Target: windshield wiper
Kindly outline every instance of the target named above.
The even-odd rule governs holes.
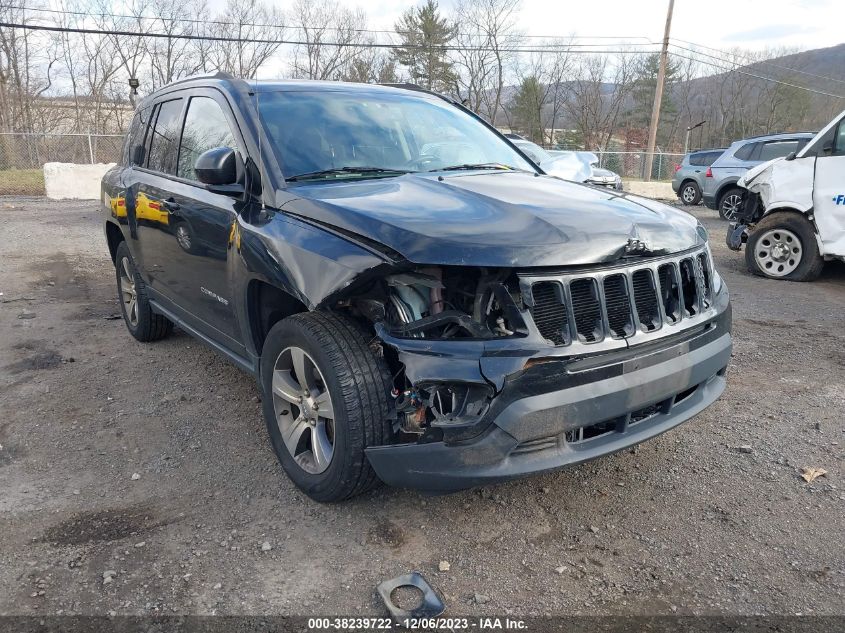
[[[500,163],[479,163],[475,164],[469,163],[462,164],[438,168],[430,170],[431,172],[444,171],[473,170],[485,170],[522,171],[508,165]]]
[[[374,175],[398,175],[412,173],[406,170],[364,166],[360,167],[346,166],[304,173],[288,177],[285,180],[289,182],[335,175],[351,174]]]

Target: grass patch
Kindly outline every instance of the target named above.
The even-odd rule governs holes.
[[[39,168],[33,169],[22,169],[0,170],[0,196],[7,195],[44,195],[45,191],[44,186],[44,182],[43,169]]]

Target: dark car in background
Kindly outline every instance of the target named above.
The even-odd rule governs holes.
[[[676,166],[675,172],[672,181],[672,189],[684,204],[692,206],[697,205],[701,202],[705,176],[707,169],[724,153],[726,149],[703,149],[686,154],[680,164]]]
[[[699,413],[722,394],[732,345],[730,295],[713,265],[705,229],[690,215],[654,201],[549,177],[481,118],[447,97],[408,88],[306,81],[246,82],[220,74],[180,81],[161,88],[139,103],[120,163],[102,178],[104,226],[125,324],[136,340],[148,343],[166,337],[176,324],[257,378],[270,442],[289,478],[315,500],[342,500],[367,490],[378,482],[444,492],[556,469],[618,451],[663,433]]]

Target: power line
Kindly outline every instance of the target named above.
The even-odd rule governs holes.
[[[800,85],[753,73],[742,69],[742,67],[736,66],[732,68],[721,66],[713,62],[710,62],[676,53],[672,53],[673,56],[680,58],[698,62],[718,69],[724,72],[733,72],[765,81],[771,82],[825,96],[840,99],[845,99],[845,96],[831,93]],[[683,50],[690,51],[697,55],[702,55],[725,62],[726,61],[714,56],[705,54],[695,50],[680,46],[676,44],[670,44],[675,48],[679,48]]]
[[[179,39],[199,41],[213,41],[244,44],[297,45],[314,45],[315,42],[281,39],[248,38],[210,35],[152,33],[141,33],[133,31],[40,25],[0,22],[0,27],[38,31],[147,38],[164,39]],[[370,42],[318,42],[322,46],[345,48],[359,48],[408,49],[475,52],[492,50],[488,47],[478,46],[456,46],[452,45],[429,47],[422,45],[407,45]],[[612,50],[570,50],[564,45],[552,45],[544,47],[526,48],[522,47],[497,49],[504,53],[556,53],[565,52],[575,54],[635,54],[652,53],[657,51],[627,50],[622,49]]]
[[[284,29],[304,30],[308,27],[297,25],[269,23],[233,22],[223,20],[201,19],[185,17],[173,17],[118,14],[109,12],[81,11],[35,7],[15,6],[10,9],[65,15],[73,15],[93,18],[98,17],[109,17],[122,19],[155,21],[210,25],[262,27]],[[572,39],[585,40],[615,40],[627,46],[652,46],[653,42],[643,36],[573,36]],[[385,35],[401,35],[410,33],[404,30],[372,29],[347,29],[339,27],[327,27],[321,27],[321,30],[350,32],[366,34]],[[519,35],[522,39],[561,40],[569,39],[568,36],[552,35]],[[578,47],[590,47],[599,46],[605,44],[580,44],[570,43],[565,46]],[[460,33],[458,35],[485,38],[484,34],[480,33],[476,34]],[[628,40],[646,40],[643,42],[632,42]]]
[[[736,53],[677,38],[671,38],[672,40],[693,46],[717,52],[723,55],[731,55],[745,59],[749,65],[765,65],[816,78],[845,84],[845,79],[839,79],[832,77],[821,75],[782,65],[766,60],[756,60],[748,54]],[[724,59],[725,63],[737,63],[730,60]]]

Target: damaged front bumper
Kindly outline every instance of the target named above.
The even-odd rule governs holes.
[[[552,470],[619,451],[660,434],[691,418],[716,400],[725,388],[725,372],[731,353],[731,311],[726,289],[717,298],[718,313],[706,322],[655,341],[592,355],[546,356],[539,350],[498,347],[472,357],[470,343],[382,338],[386,344],[395,347],[414,381],[486,382],[495,393],[485,413],[470,424],[443,425],[417,442],[367,448],[366,455],[379,477],[390,485],[439,492],[448,492]]]

